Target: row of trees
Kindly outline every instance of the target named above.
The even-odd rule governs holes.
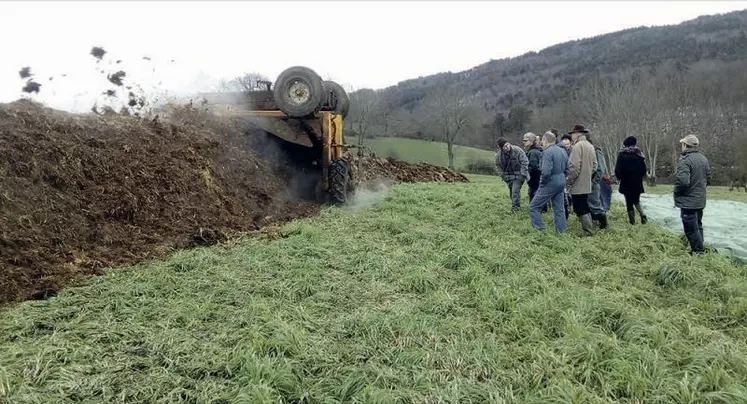
[[[514,105],[507,111],[492,113],[481,105],[476,96],[455,85],[425,94],[413,110],[393,107],[387,91],[362,90],[351,93],[351,113],[347,120],[348,130],[357,134],[360,142],[364,137],[387,136],[438,140],[447,143],[450,164],[453,168],[453,145],[460,144],[493,150],[497,137],[505,136],[516,142],[527,131],[542,133],[550,128],[557,128],[562,132],[577,122],[590,127],[592,140],[605,151],[610,169],[614,167],[618,150],[624,138],[630,135],[636,136],[646,156],[651,180],[671,178],[680,149],[678,140],[687,134],[697,134],[713,166],[715,182],[726,183],[747,173],[747,61],[727,62],[705,61],[688,67],[679,63],[665,64],[657,68],[633,69],[611,75],[595,75],[570,92],[565,100],[545,107]]]
[[[637,137],[647,159],[650,184],[654,184],[657,178],[670,178],[674,171],[680,149],[678,140],[688,134],[697,135],[713,166],[714,178],[718,183],[726,183],[747,173],[747,165],[741,157],[747,150],[747,129],[745,125],[747,96],[744,92],[747,88],[744,71],[735,77],[734,64],[717,72],[709,68],[690,71],[681,67],[665,66],[643,73],[637,70],[618,77],[595,77],[574,94],[573,103],[577,109],[577,114],[591,129],[594,141],[604,149],[609,163],[613,165],[622,140],[631,134]],[[734,93],[734,86],[742,90]],[[747,68],[747,63],[742,62],[742,67]]]
[[[366,138],[379,136],[402,137],[442,141],[447,144],[449,167],[454,167],[454,145],[460,144],[492,150],[498,137],[506,137],[515,142],[527,131],[542,133],[550,128],[557,128],[562,132],[576,123],[583,123],[592,131],[591,140],[605,151],[610,171],[614,166],[617,154],[623,139],[630,135],[636,136],[646,156],[651,180],[667,180],[673,174],[680,148],[678,140],[686,134],[694,133],[701,139],[702,147],[712,163],[715,182],[726,183],[747,173],[747,60],[733,62],[705,61],[688,66],[678,63],[665,64],[657,68],[635,69],[608,75],[594,75],[567,95],[566,100],[542,107],[519,104],[513,105],[509,110],[496,113],[482,105],[479,97],[456,83],[423,94],[413,108],[397,108],[392,91],[364,89],[358,90],[348,89],[352,107],[346,121],[346,132],[358,143],[365,143]],[[253,72],[223,83],[225,91],[249,91],[261,88],[260,82],[268,79]]]

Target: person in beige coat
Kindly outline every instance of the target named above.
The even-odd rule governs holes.
[[[569,161],[569,174],[567,178],[567,187],[571,196],[574,213],[578,216],[581,223],[581,227],[585,235],[593,235],[592,231],[593,223],[590,208],[588,204],[588,198],[592,190],[592,175],[597,169],[597,162],[595,148],[587,140],[585,135],[589,133],[583,125],[574,125],[573,129],[569,133],[572,137],[573,141]]]

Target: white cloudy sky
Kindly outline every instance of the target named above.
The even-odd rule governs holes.
[[[0,61],[0,103],[20,98],[23,83],[18,74],[21,67],[30,66],[42,88],[34,98],[56,108],[86,111],[101,92],[111,87],[99,70],[112,73],[121,68],[128,73],[127,81],[173,93],[207,90],[221,78],[229,78],[246,71],[257,71],[273,79],[285,68],[297,64],[313,68],[325,79],[333,79],[350,88],[381,88],[409,78],[445,71],[460,71],[492,59],[515,56],[562,42],[637,26],[674,24],[702,15],[747,9],[747,1],[642,1],[622,2],[604,1],[552,2],[530,1],[515,2],[503,1],[453,2],[441,1],[385,2],[341,1],[322,2],[256,1],[200,2],[196,1],[4,2],[0,3],[0,34],[3,39]],[[100,67],[89,53],[92,46],[103,46],[108,52]]]

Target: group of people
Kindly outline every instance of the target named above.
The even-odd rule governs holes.
[[[529,208],[532,226],[540,230],[545,230],[542,214],[552,207],[554,225],[557,232],[564,233],[571,209],[580,220],[581,228],[585,235],[593,235],[596,221],[600,230],[609,227],[607,214],[610,207],[613,184],[619,183],[618,191],[624,196],[629,224],[636,225],[636,212],[642,225],[649,222],[640,202],[640,195],[644,193],[643,181],[647,174],[645,158],[634,136],[627,136],[618,152],[614,170],[614,180],[609,176],[602,148],[593,144],[589,131],[582,125],[575,125],[572,130],[560,137],[557,130],[551,129],[540,136],[528,131],[522,138],[523,148],[512,144],[505,138],[498,139],[495,163],[498,171],[507,185],[512,202],[512,211],[517,212],[521,209],[521,188],[527,183],[530,203]],[[706,157],[698,151],[699,142],[696,136],[689,135],[680,140],[682,151],[675,176],[674,197],[676,207],[680,208],[683,227],[691,247],[691,254],[704,253],[702,222],[702,216],[706,200],[706,186],[710,184],[710,169]]]

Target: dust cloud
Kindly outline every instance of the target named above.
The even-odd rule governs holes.
[[[363,188],[357,188],[347,205],[348,208],[355,209],[360,209],[373,207],[383,201],[387,196],[390,188],[392,184],[390,183],[380,182],[375,184],[367,184],[367,187]]]

